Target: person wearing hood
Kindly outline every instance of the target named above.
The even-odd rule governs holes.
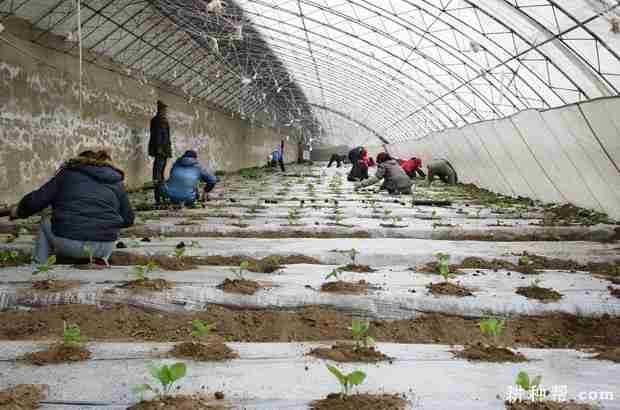
[[[210,174],[202,168],[197,158],[197,153],[192,150],[188,150],[177,160],[173,166],[168,180],[162,184],[161,191],[172,203],[183,203],[189,206],[199,200],[198,185],[200,181],[206,183],[205,190],[205,200],[208,200],[208,194],[214,187],[217,182],[217,177]]]
[[[150,136],[148,148],[149,156],[154,157],[153,168],[153,180],[155,187],[155,203],[161,203],[161,191],[160,187],[165,179],[165,171],[168,159],[172,157],[172,148],[170,127],[167,116],[167,105],[161,101],[157,101],[157,115],[151,119],[150,126]]]
[[[450,185],[454,185],[458,183],[458,177],[456,172],[450,162],[445,159],[438,159],[432,161],[427,167],[427,174],[428,184],[431,185],[435,177],[439,177],[441,181],[445,183]]]
[[[347,177],[348,181],[352,182],[357,181],[368,179],[368,157],[367,150],[363,147],[358,147],[351,150],[348,155],[349,160],[352,165],[352,167]]]
[[[412,181],[396,160],[392,159],[388,153],[383,152],[377,155],[377,172],[374,176],[364,181],[355,184],[355,190],[375,184],[382,180],[384,180],[382,187],[387,190],[390,194],[410,194],[411,192]]]
[[[282,172],[285,172],[284,160],[283,159],[284,145],[284,141],[282,141],[279,149],[273,151],[270,155],[268,159],[268,166],[272,168],[276,167],[276,165],[279,165]]]
[[[53,178],[37,190],[25,195],[18,204],[11,207],[11,219],[24,219],[40,212],[49,206],[52,206],[52,218],[42,217],[33,255],[33,262],[40,264],[45,263],[51,254],[78,259],[92,257],[107,264],[107,260],[113,251],[115,242],[119,237],[120,229],[132,226],[134,222],[134,214],[124,184],[124,172],[114,165],[110,156],[104,151],[86,151],[79,156],[64,163]]]

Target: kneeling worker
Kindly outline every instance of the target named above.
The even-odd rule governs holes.
[[[78,157],[64,163],[55,176],[39,189],[28,194],[16,205],[11,208],[11,219],[27,218],[51,206],[52,210],[52,218],[42,217],[33,255],[33,262],[42,264],[46,262],[50,254],[78,259],[91,257],[102,260],[107,264],[107,260],[113,251],[115,242],[119,237],[120,229],[132,226],[134,222],[134,216],[123,181],[124,173],[112,163],[111,157],[104,151],[95,152],[89,151]]]
[[[377,155],[377,171],[375,176],[354,185],[356,190],[357,189],[375,184],[382,180],[384,180],[382,187],[388,190],[389,194],[410,194],[411,192],[412,181],[407,175],[397,161],[391,158],[388,153],[383,152]]]
[[[217,177],[211,175],[203,169],[197,159],[197,153],[192,150],[188,150],[176,161],[171,170],[169,179],[162,185],[161,189],[163,194],[173,203],[191,205],[200,199],[198,191],[198,183],[201,181],[206,183],[205,190],[205,200],[208,200],[208,194],[214,187],[217,182]]]
[[[283,159],[284,141],[282,141],[280,148],[272,152],[269,158],[269,163],[268,165],[273,168],[274,167],[279,164],[280,168],[282,172],[285,172],[285,169]]]
[[[399,162],[401,166],[410,178],[415,178],[417,173],[421,177],[426,177],[425,173],[422,170],[422,162],[419,158],[413,157],[409,160],[400,160]]]
[[[427,166],[428,180],[429,184],[431,184],[436,176],[443,182],[450,185],[454,185],[458,183],[458,177],[456,171],[448,161],[444,159],[437,159],[439,160],[434,160]]]

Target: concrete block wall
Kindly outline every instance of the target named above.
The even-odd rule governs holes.
[[[504,119],[476,123],[457,129],[450,129],[434,133],[418,140],[389,145],[389,152],[398,157],[419,156],[427,163],[434,158],[447,158],[456,169],[462,182],[475,184],[499,193],[514,196],[524,196],[554,203],[569,203],[607,213],[610,217],[620,220],[620,97],[593,100],[586,102],[543,111],[527,110]]]
[[[265,164],[267,157],[286,135],[278,129],[254,126],[232,114],[220,112],[195,104],[189,104],[181,97],[165,92],[154,84],[144,84],[117,72],[92,64],[85,64],[83,71],[83,109],[80,117],[79,102],[79,68],[77,59],[68,55],[27,41],[29,34],[22,27],[12,31],[10,24],[0,40],[0,146],[0,203],[10,203],[47,181],[63,161],[86,149],[102,147],[110,150],[113,157],[126,171],[128,186],[139,185],[151,179],[152,162],[147,153],[150,118],[155,114],[155,103],[158,98],[167,102],[174,143],[174,154],[178,155],[190,148],[198,151],[201,161],[211,170],[233,171],[242,168]],[[285,161],[297,160],[297,144],[291,137],[285,148]]]

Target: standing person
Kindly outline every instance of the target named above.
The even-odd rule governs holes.
[[[91,256],[101,259],[106,263],[114,248],[114,242],[118,240],[120,229],[132,226],[134,222],[134,216],[123,181],[124,172],[114,165],[110,156],[104,151],[99,151],[94,156],[90,154],[78,157],[65,162],[56,175],[39,189],[24,196],[18,204],[11,207],[11,219],[27,218],[50,206],[52,207],[52,218],[42,217],[33,253],[33,262],[40,264],[45,263],[51,253],[72,258],[85,258]]]
[[[175,162],[170,173],[170,178],[161,185],[161,193],[167,197],[173,203],[191,205],[195,203],[199,199],[198,184],[201,181],[207,184],[204,189],[204,199],[208,202],[208,193],[212,191],[218,181],[216,177],[208,173],[200,164],[197,158],[197,153],[192,150],[188,150],[179,158]]]
[[[355,190],[378,183],[379,181],[384,180],[382,188],[387,189],[390,194],[410,194],[411,192],[412,181],[407,175],[397,161],[391,158],[388,153],[383,152],[377,155],[377,171],[374,177],[372,177],[366,180],[355,184]]]
[[[157,114],[152,119],[150,125],[150,137],[148,151],[150,156],[154,158],[153,169],[153,181],[155,185],[155,201],[158,205],[161,201],[161,195],[160,186],[165,179],[165,170],[168,159],[172,157],[171,135],[169,122],[167,118],[167,105],[158,99],[157,104]]]
[[[270,156],[269,167],[275,167],[278,163],[282,172],[285,172],[284,162],[283,160],[284,142],[282,139],[281,143],[280,148],[272,152]]]
[[[431,184],[436,176],[443,182],[450,185],[454,185],[458,183],[458,177],[456,172],[450,162],[444,159],[440,159],[434,160],[427,166],[427,174],[429,186]]]
[[[400,165],[410,178],[416,178],[416,173],[423,178],[427,175],[422,171],[422,162],[419,158],[413,157],[408,160],[399,160]]]

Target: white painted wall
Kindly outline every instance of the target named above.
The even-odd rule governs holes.
[[[394,156],[404,158],[419,156],[426,162],[436,158],[447,158],[457,170],[460,180],[507,195],[528,197],[548,202],[567,203],[604,212],[614,219],[620,219],[620,97],[600,99],[543,111],[528,110],[500,120],[487,121],[469,125],[459,129],[450,129],[430,134],[422,139],[389,145],[389,151]]]

